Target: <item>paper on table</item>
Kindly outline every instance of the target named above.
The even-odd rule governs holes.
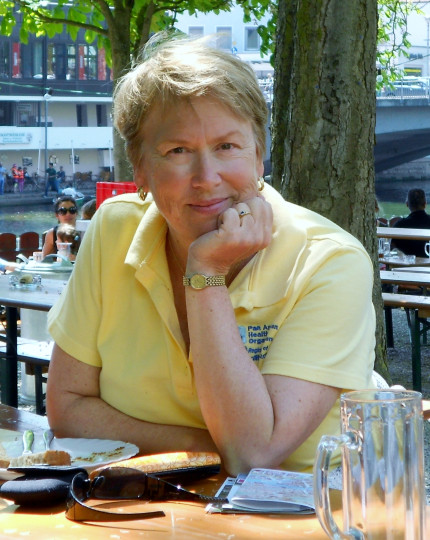
[[[228,503],[207,505],[206,511],[210,513],[277,513],[300,514],[310,514],[315,512],[313,493],[313,481],[312,474],[300,473],[270,469],[252,469],[248,475],[240,475],[236,478],[228,478],[218,492],[216,496],[228,498]]]

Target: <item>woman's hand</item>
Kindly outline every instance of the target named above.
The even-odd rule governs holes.
[[[269,245],[272,235],[273,215],[271,205],[261,196],[256,196],[236,203],[219,216],[217,229],[201,236],[191,244],[188,257],[187,273],[197,271],[212,274],[220,274],[227,275],[232,266],[239,262],[252,256],[257,252]]]

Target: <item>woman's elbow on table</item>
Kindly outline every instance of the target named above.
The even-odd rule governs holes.
[[[68,354],[55,344],[52,355],[49,369],[46,398],[47,417],[51,428],[58,436],[70,436],[70,429],[77,429],[75,424],[79,422],[79,415],[76,411],[82,398],[99,398],[99,377],[100,369],[81,362]]]

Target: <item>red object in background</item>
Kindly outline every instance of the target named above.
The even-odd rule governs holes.
[[[136,184],[133,182],[97,182],[96,187],[96,207],[98,208],[103,201],[116,195],[127,193],[135,193],[137,190]]]
[[[20,52],[20,43],[18,42],[13,42],[12,49],[12,76],[13,78],[17,78],[21,77],[21,72],[20,65],[21,61]]]

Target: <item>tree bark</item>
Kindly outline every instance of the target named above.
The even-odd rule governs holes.
[[[113,85],[114,89],[120,78],[130,69],[131,59],[130,24],[131,12],[124,8],[121,10],[117,9],[108,26],[110,42],[111,42],[112,56]],[[117,130],[113,127],[113,147],[114,169],[114,181],[133,181],[133,171],[125,151],[124,142]]]
[[[356,0],[350,3],[343,0],[279,0],[279,5],[275,61],[274,103],[272,121],[272,183],[288,200],[309,208],[334,221],[361,241],[374,261],[375,279],[373,298],[377,317],[375,368],[388,380],[386,349],[376,236],[375,217],[374,138],[376,111],[376,92],[377,0]]]

